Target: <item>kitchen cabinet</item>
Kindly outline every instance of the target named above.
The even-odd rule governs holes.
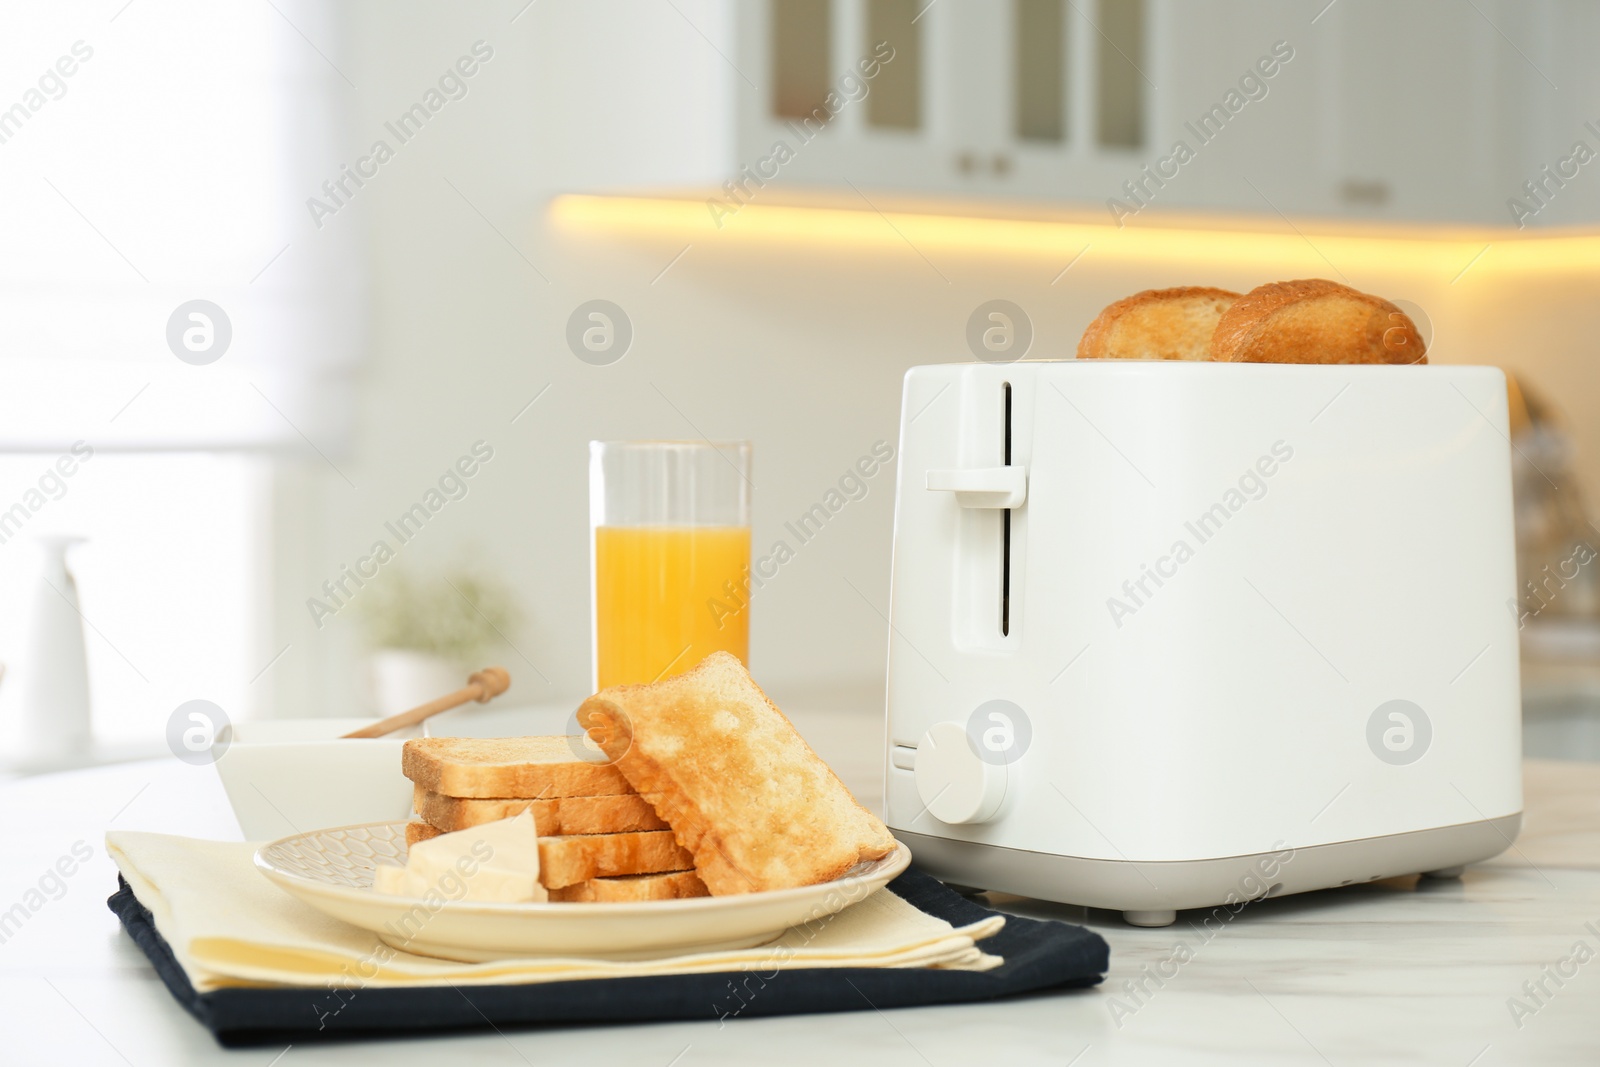
[[[751,84],[735,93],[737,168],[762,162],[782,143],[790,157],[766,171],[787,186],[831,188],[872,199],[873,191],[1050,202],[1100,208],[1124,223],[1150,206],[1190,210],[1539,226],[1600,220],[1600,170],[1569,159],[1579,138],[1600,155],[1600,79],[1585,52],[1600,30],[1600,8],[1582,0],[1478,1],[1438,0],[1335,0],[1326,6],[1249,0],[770,0],[734,5],[736,66]],[[729,195],[752,195],[757,186],[745,179]],[[1542,199],[1527,199],[1528,180],[1541,182]],[[1540,169],[1546,164],[1566,175],[1558,185]],[[1516,211],[1510,201],[1520,196],[1534,211]]]
[[[1198,180],[1176,191],[1176,198],[1195,206],[1373,218],[1494,224],[1508,221],[1504,203],[1514,186],[1521,112],[1530,107],[1538,73],[1520,59],[1491,18],[1494,5],[1422,0],[1401,4],[1348,0],[1291,11],[1283,4],[1233,0],[1165,7],[1160,22],[1165,84],[1156,125],[1167,135],[1182,136],[1181,117],[1203,111],[1276,42],[1293,57],[1229,123],[1194,167]],[[1507,30],[1526,34],[1530,16],[1551,5],[1533,2],[1520,17],[1505,20]]]
[[[1147,90],[1136,68],[1141,0],[1117,1],[1121,28],[1107,24],[1134,54],[1122,59],[1115,43],[1100,37],[1069,0],[773,0],[735,6],[738,66],[757,88],[736,95],[739,164],[767,158],[778,141],[793,147],[794,158],[782,168],[786,183],[941,194],[1043,198],[1082,196],[1085,189],[1114,188],[1136,155]],[[784,87],[791,80],[800,27],[825,22],[830,36],[827,85],[814,77],[811,98],[833,89],[837,107],[816,112]],[[1124,90],[1102,116],[1089,78],[1101,47],[1116,59],[1104,64],[1107,83]],[[874,77],[843,85],[882,42],[891,50]],[[878,98],[899,99],[908,92],[917,99],[914,107],[885,108]]]

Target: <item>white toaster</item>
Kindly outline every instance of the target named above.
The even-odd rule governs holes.
[[[1490,367],[1231,364],[1084,360],[914,367],[904,384],[893,551],[887,702],[886,821],[930,873],[969,886],[1118,911],[1136,925],[1166,925],[1179,909],[1229,904],[1418,872],[1446,878],[1509,847],[1521,825],[1520,710],[1513,527],[1505,376]]]

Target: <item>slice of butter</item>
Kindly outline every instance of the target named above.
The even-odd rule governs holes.
[[[374,890],[381,893],[405,896],[422,896],[424,891],[413,892],[413,881],[412,874],[406,867],[390,864],[380,864],[374,870]]]
[[[537,830],[530,810],[517,816],[446,834],[410,846],[405,868],[385,864],[375,869],[374,889],[379,892],[425,898],[434,893],[445,899],[511,903],[549,900],[547,890],[540,884]]]

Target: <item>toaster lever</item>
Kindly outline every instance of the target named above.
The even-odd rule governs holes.
[[[925,485],[928,490],[954,492],[958,506],[969,508],[1010,509],[1020,507],[1026,499],[1027,491],[1026,467],[1021,465],[987,468],[942,470],[928,470]]]

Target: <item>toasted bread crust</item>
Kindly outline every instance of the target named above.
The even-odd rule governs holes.
[[[645,832],[541,837],[539,842],[540,862],[540,880],[547,888],[556,889],[597,878],[686,870],[694,865],[691,855],[675,841],[671,832],[662,830]]]
[[[596,796],[556,797],[545,799],[477,798],[452,797],[434,793],[419,785],[414,788],[414,809],[424,821],[447,832],[459,830],[515,816],[525,810],[531,810],[539,836],[610,833],[668,829],[668,824],[658,816],[646,800],[634,793]]]
[[[1208,359],[1211,338],[1218,321],[1241,294],[1227,290],[1207,287],[1178,287],[1144,291],[1107,305],[1085,331],[1076,350],[1078,359],[1106,358],[1184,360],[1199,361]]]
[[[707,896],[709,891],[694,870],[598,878],[549,891],[551,902],[622,902],[688,898]]]
[[[897,845],[885,826],[858,803],[731,654],[714,653],[688,673],[652,684],[614,687],[589,698],[579,709],[577,720],[670,825],[678,842],[692,853],[696,868],[712,895],[726,895],[814,884],[836,878],[860,862],[889,854]]]
[[[1221,318],[1211,340],[1210,357],[1213,361],[1349,364],[1398,364],[1427,363],[1425,345],[1411,318],[1387,300],[1321,278],[1265,284],[1242,296]]]
[[[402,770],[406,777],[429,791],[448,796],[470,798],[553,798],[626,794],[634,791],[623,775],[598,752],[586,758],[582,737],[524,737],[487,739],[469,738],[422,738],[406,741],[402,751]]]

